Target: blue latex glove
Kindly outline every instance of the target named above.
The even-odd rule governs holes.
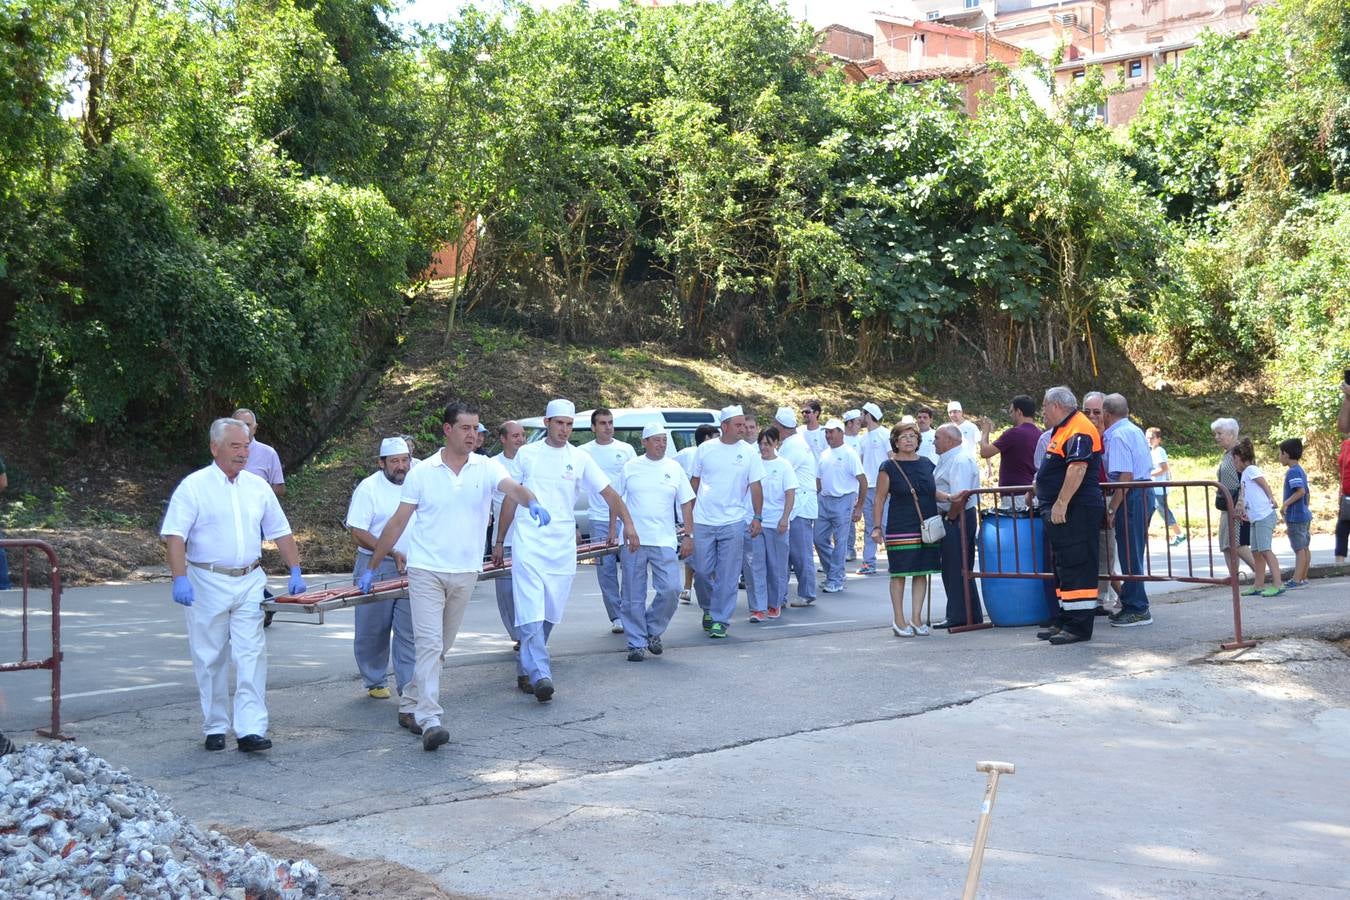
[[[551,516],[536,499],[531,501],[528,506],[528,511],[532,518],[542,526],[547,526],[551,520]]]
[[[358,586],[362,592],[367,594],[371,593],[375,574],[373,570],[367,568],[360,573],[358,580]]]
[[[186,575],[174,576],[172,587],[172,596],[174,601],[184,606],[192,606],[194,602],[194,591],[190,581]]]
[[[291,596],[305,593],[307,587],[301,577],[301,568],[293,565],[290,569],[290,577],[288,585],[288,592]]]

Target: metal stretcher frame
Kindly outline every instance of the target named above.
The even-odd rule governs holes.
[[[408,579],[404,577],[377,582],[373,585],[370,593],[363,593],[358,587],[347,584],[341,587],[322,588],[295,595],[276,596],[261,603],[264,612],[300,613],[317,616],[317,619],[286,618],[279,621],[307,624],[324,624],[326,613],[387,600],[407,598]],[[592,543],[578,546],[577,561],[582,562],[618,553],[619,544]],[[508,576],[511,570],[511,560],[507,559],[502,566],[487,563],[479,576],[480,582]]]

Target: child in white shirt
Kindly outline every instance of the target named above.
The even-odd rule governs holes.
[[[1271,548],[1274,529],[1277,521],[1276,502],[1272,491],[1255,461],[1254,448],[1250,439],[1243,439],[1233,450],[1234,463],[1241,476],[1241,485],[1237,505],[1238,515],[1251,523],[1251,549],[1254,560],[1254,587],[1243,593],[1249,596],[1275,597],[1283,593],[1282,575],[1279,563]],[[1273,586],[1265,589],[1265,574],[1267,568],[1271,571]]]

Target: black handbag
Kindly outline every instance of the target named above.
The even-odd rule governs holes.
[[[1219,511],[1224,512],[1228,511],[1228,500],[1227,495],[1222,492],[1216,492],[1215,497],[1215,508]]]

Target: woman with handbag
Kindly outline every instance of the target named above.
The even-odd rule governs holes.
[[[921,437],[916,421],[906,415],[889,433],[894,457],[882,464],[877,477],[877,497],[889,497],[889,504],[875,503],[872,527],[873,539],[886,547],[890,579],[889,586],[893,612],[892,633],[901,637],[929,634],[929,627],[921,622],[923,607],[929,592],[930,576],[941,571],[940,547],[944,531],[936,505],[934,463],[918,455]],[[899,623],[906,620],[903,601],[906,580],[912,578],[911,611],[907,624],[902,627]],[[884,529],[880,518],[884,509],[887,519]]]

